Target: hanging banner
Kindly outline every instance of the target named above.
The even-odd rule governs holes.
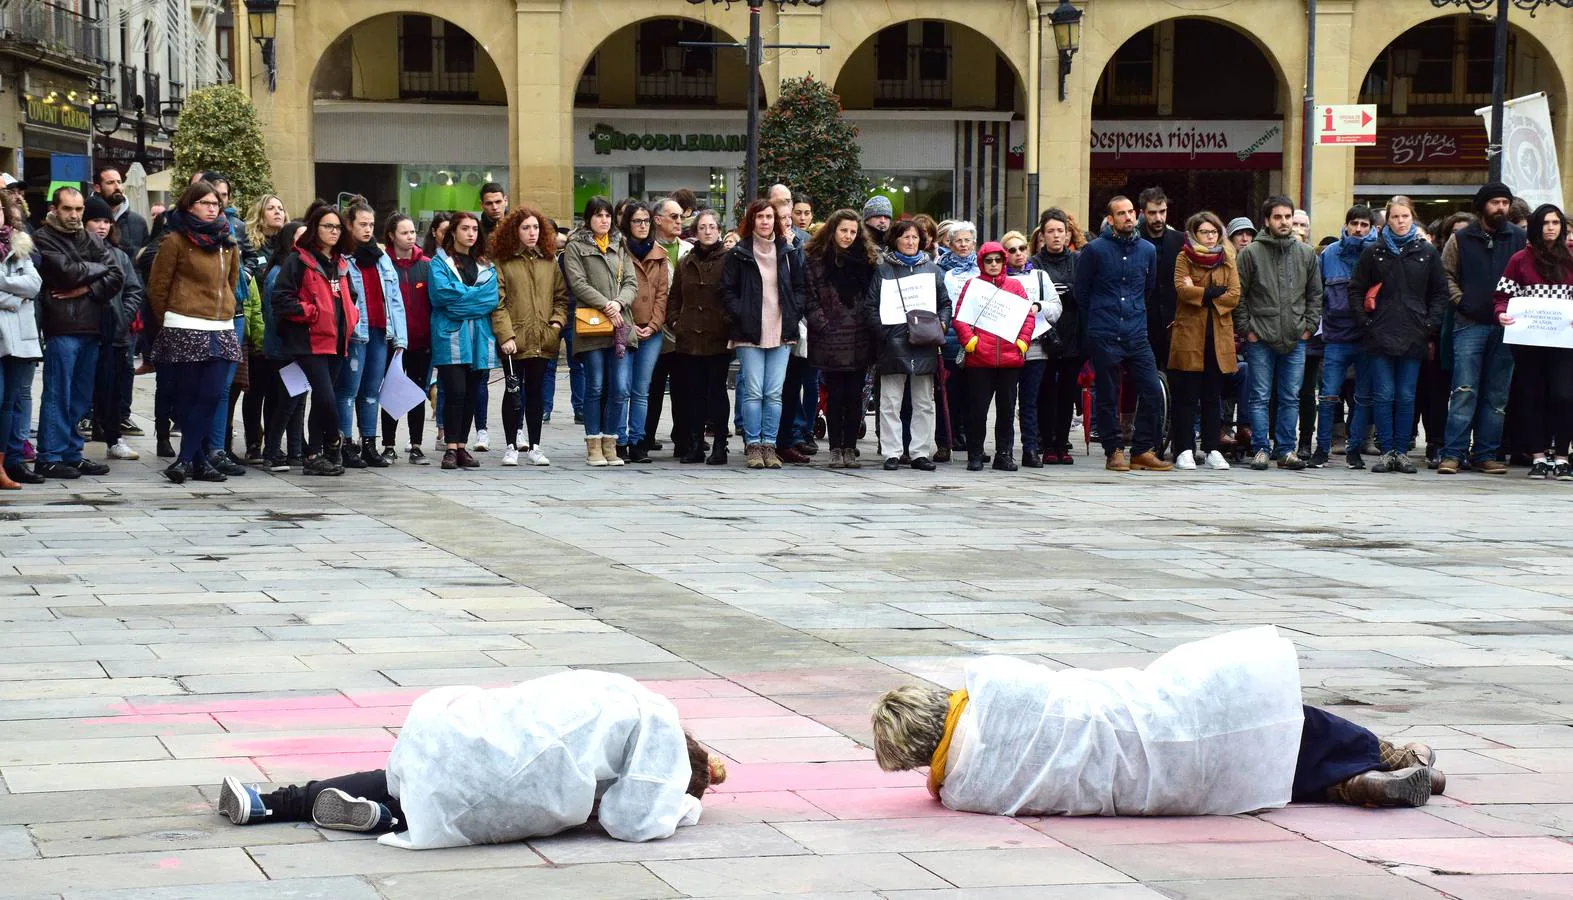
[[[1533,209],[1542,204],[1554,204],[1561,208],[1563,200],[1560,171],[1546,94],[1542,92],[1507,101],[1504,106],[1502,180]],[[1488,134],[1490,129],[1491,107],[1483,107],[1475,112],[1483,118]]]

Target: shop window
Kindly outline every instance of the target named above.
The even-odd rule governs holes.
[[[400,99],[409,100],[473,101],[479,99],[476,81],[476,45],[473,37],[456,25],[429,16],[401,15],[399,19],[400,79]]]

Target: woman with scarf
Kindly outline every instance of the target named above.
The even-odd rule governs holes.
[[[724,465],[727,461],[728,420],[731,409],[726,382],[732,355],[728,348],[729,323],[726,305],[719,292],[726,253],[717,212],[707,209],[696,213],[693,224],[694,246],[678,263],[668,300],[667,315],[677,344],[672,386],[674,424],[680,437],[686,437],[684,464]],[[709,457],[705,457],[705,430],[711,430]]]
[[[947,333],[942,355],[945,370],[939,378],[939,389],[944,409],[948,410],[948,421],[943,424],[940,452],[934,459],[941,462],[950,461],[952,451],[964,450],[967,445],[968,397],[962,363],[963,352],[954,331]],[[935,262],[942,272],[948,294],[948,304],[953,311],[965,283],[980,271],[977,254],[978,236],[975,224],[969,221],[949,220],[938,225],[935,249]]]
[[[168,232],[153,263],[146,292],[151,326],[158,328],[151,353],[154,364],[168,373],[170,394],[181,433],[181,446],[175,461],[163,471],[166,478],[177,484],[192,478],[220,483],[228,478],[216,465],[222,446],[203,447],[223,409],[232,372],[242,353],[235,326],[236,288],[241,276],[241,252],[231,235],[230,225],[213,184],[200,180],[186,189],[166,218]]]
[[[543,387],[548,361],[556,358],[568,314],[568,299],[565,279],[556,263],[556,241],[547,226],[551,223],[540,211],[522,205],[509,213],[494,231],[494,256],[498,266],[499,306],[491,315],[491,328],[505,359],[504,366],[510,382],[502,412],[507,443],[502,465],[519,465],[519,432],[522,424],[527,430],[522,462],[535,467],[551,464],[540,448],[544,403]]]
[[[1031,340],[1024,361],[1019,388],[1019,422],[1022,434],[1023,451],[1021,465],[1028,468],[1042,468],[1045,462],[1040,451],[1042,430],[1039,419],[1039,401],[1042,384],[1050,363],[1045,338],[1053,339],[1052,333],[1046,332],[1041,337]],[[1053,329],[1061,316],[1062,306],[1056,285],[1047,273],[1035,268],[1029,258],[1030,248],[1027,237],[1018,231],[1010,231],[1001,239],[1006,255],[1006,272],[1022,286],[1030,300],[1045,312],[1043,317]]]
[[[406,314],[398,272],[390,257],[376,240],[375,212],[366,201],[358,200],[346,209],[351,235],[357,245],[352,255],[351,283],[358,293],[366,326],[357,334],[365,339],[352,348],[352,366],[358,364],[359,371],[345,379],[342,368],[339,389],[341,428],[346,445],[344,464],[348,467],[386,467],[392,462],[379,454],[376,436],[380,420],[380,392],[392,355],[407,348]],[[357,422],[360,446],[355,449],[350,421],[352,413]]]
[[[1218,449],[1221,432],[1221,400],[1225,376],[1237,370],[1232,313],[1240,298],[1240,282],[1232,251],[1224,239],[1224,225],[1219,217],[1205,210],[1187,219],[1185,241],[1175,263],[1176,317],[1171,331],[1168,373],[1174,408],[1171,424],[1171,444],[1176,454],[1174,467],[1183,470],[1196,470],[1195,450],[1196,418],[1200,407],[1202,447],[1208,468],[1222,470],[1231,468]]]
[[[624,206],[619,224],[636,276],[636,290],[630,310],[631,326],[626,351],[631,358],[626,406],[615,415],[618,437],[615,450],[622,459],[637,463],[649,463],[653,435],[646,436],[650,389],[653,374],[660,357],[670,284],[671,271],[666,251],[657,245],[653,230],[653,211],[649,205],[636,201]]]
[[[878,260],[878,254],[863,232],[857,211],[844,208],[833,213],[811,238],[805,251],[807,287],[805,310],[808,327],[808,362],[822,373],[827,393],[827,428],[831,468],[861,468],[856,451],[859,426],[864,416],[863,387],[868,368],[875,361],[875,342],[864,320],[864,305]]]
[[[1436,340],[1449,299],[1449,287],[1439,254],[1414,219],[1414,206],[1406,196],[1394,196],[1387,205],[1385,222],[1376,239],[1363,251],[1350,278],[1348,290],[1356,324],[1362,333],[1371,388],[1373,417],[1380,457],[1371,467],[1371,472],[1413,474],[1417,470],[1406,458],[1411,447],[1417,380],[1430,341]]]
[[[1514,425],[1521,451],[1533,455],[1529,477],[1540,481],[1552,476],[1561,481],[1573,481],[1573,467],[1568,463],[1569,444],[1573,439],[1573,350],[1517,344],[1511,346],[1515,364],[1514,376],[1515,398],[1522,397],[1521,416]],[[1498,320],[1504,327],[1516,321],[1507,311],[1510,298],[1524,296],[1558,301],[1569,323],[1573,325],[1573,255],[1570,251],[1570,227],[1560,208],[1546,203],[1530,214],[1527,246],[1510,258],[1493,297]]]
[[[246,464],[259,467],[266,466],[263,449],[265,430],[263,417],[268,400],[278,382],[277,370],[262,351],[262,324],[259,317],[248,317],[243,379],[239,370],[231,390],[226,414],[230,431],[233,431],[234,406],[243,392],[241,403]],[[289,219],[284,202],[274,194],[264,194],[251,204],[245,223],[252,247],[242,257],[242,267],[256,287],[260,299],[269,261],[276,248],[279,233]]]
[[[1029,300],[1024,287],[1005,272],[1006,255],[1002,244],[990,241],[978,251],[979,274],[965,283],[957,299],[953,318],[956,334],[965,354],[965,379],[967,402],[967,423],[968,471],[982,471],[988,409],[991,402],[995,405],[995,451],[992,468],[1003,471],[1016,471],[1019,465],[1013,460],[1015,404],[1020,374],[1034,329],[1037,305],[1032,304],[1013,338],[994,334],[961,320],[960,316],[969,291],[981,291],[983,285]]]
[[[23,458],[23,440],[28,427],[24,420],[19,430],[16,422],[22,415],[22,398],[31,388],[37,363],[43,356],[34,301],[42,286],[42,279],[31,257],[33,243],[30,235],[10,223],[0,223],[0,464],[0,490],[18,490],[23,482],[33,484],[43,483],[45,479],[26,468]]]
[[[428,290],[432,311],[433,362],[445,395],[444,430],[446,449],[441,464],[442,469],[477,468],[479,464],[465,446],[481,388],[490,370],[497,366],[496,347],[489,321],[499,302],[497,273],[488,259],[486,243],[478,217],[469,212],[455,212],[441,248],[431,264],[431,280]]]
[[[879,443],[884,455],[883,470],[892,471],[899,468],[903,443],[902,405],[909,390],[911,398],[910,445],[911,467],[922,471],[935,471],[934,447],[936,414],[935,377],[941,366],[940,346],[912,343],[905,311],[922,309],[938,313],[941,333],[950,334],[951,308],[943,272],[922,249],[922,229],[910,219],[892,223],[887,236],[888,249],[876,267],[865,304],[864,320],[877,345],[875,373],[878,379],[879,421]],[[899,305],[885,310],[887,294]]]
[[[1050,208],[1044,212],[1035,239],[1042,248],[1031,257],[1032,268],[1045,274],[1053,282],[1062,309],[1051,334],[1041,338],[1048,358],[1037,399],[1037,419],[1044,465],[1074,465],[1069,438],[1072,420],[1081,395],[1079,376],[1086,362],[1081,350],[1081,314],[1073,291],[1078,253],[1074,243],[1076,232],[1069,216],[1062,209]]]
[[[752,201],[739,225],[740,242],[727,254],[723,268],[721,292],[730,313],[730,344],[739,357],[739,411],[743,422],[746,462],[748,469],[781,469],[776,443],[782,416],[782,398],[789,358],[798,335],[806,283],[802,256],[778,230],[776,208],[767,200]]]
[[[397,274],[407,326],[407,348],[402,357],[404,374],[423,389],[430,384],[432,371],[431,308],[428,292],[430,277],[430,260],[417,243],[418,236],[414,221],[407,215],[396,213],[386,220],[383,231],[389,257]],[[427,404],[419,403],[409,411],[406,418],[409,430],[407,458],[411,465],[431,465],[421,448]],[[397,458],[396,444],[397,422],[383,410],[383,458],[391,462]]]

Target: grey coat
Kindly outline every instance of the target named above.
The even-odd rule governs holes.
[[[1280,354],[1292,351],[1305,333],[1315,334],[1320,320],[1323,288],[1316,251],[1309,245],[1291,237],[1279,239],[1268,235],[1259,238],[1240,252],[1237,263],[1241,287],[1241,299],[1234,315],[1236,331],[1241,337],[1254,333],[1258,339]]]
[[[14,357],[24,359],[40,359],[42,355],[35,305],[35,299],[41,289],[42,279],[31,258],[33,242],[25,232],[18,230],[12,232],[12,247],[10,255],[0,262],[0,357]]]
[[[629,320],[638,288],[638,269],[628,254],[621,235],[615,230],[611,231],[608,251],[603,254],[596,245],[591,231],[586,227],[573,232],[563,251],[563,266],[569,292],[576,306],[603,309],[608,301],[616,301],[625,320]],[[574,355],[612,347],[612,336],[584,337],[575,335]],[[637,337],[630,322],[628,347],[637,347]]]

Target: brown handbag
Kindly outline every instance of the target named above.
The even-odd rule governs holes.
[[[580,306],[575,308],[575,332],[577,337],[603,337],[610,336],[615,332],[610,320],[602,310],[597,308]]]

